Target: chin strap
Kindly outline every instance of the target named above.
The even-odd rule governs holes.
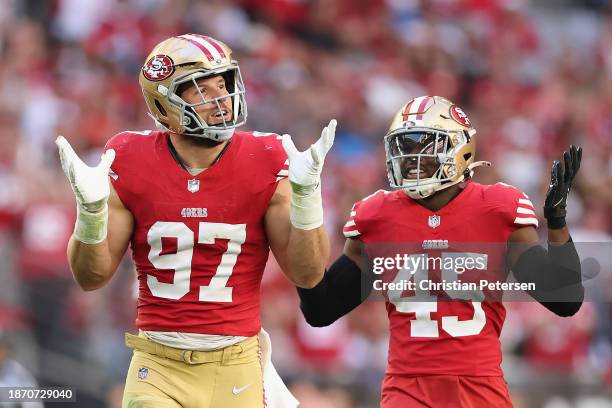
[[[485,161],[478,161],[469,165],[464,172],[462,176],[458,179],[450,183],[446,184],[443,185],[443,187],[435,191],[440,191],[449,187],[457,184],[464,181],[467,177],[471,178],[472,177],[474,172],[473,169],[480,166],[485,166],[489,167],[491,166],[491,162]]]
[[[478,161],[469,165],[466,170],[470,172],[470,178],[472,175],[474,167],[475,168],[481,166],[485,166],[489,167],[491,166],[491,162],[487,161]]]
[[[230,140],[235,132],[235,127],[231,128],[223,129],[216,130],[212,129],[205,131],[204,130],[202,134],[184,133],[182,134],[186,136],[198,137],[207,139],[219,142]],[[155,123],[156,128],[161,131],[174,132],[158,120],[148,111],[147,115],[152,118]]]

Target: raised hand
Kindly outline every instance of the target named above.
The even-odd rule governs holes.
[[[87,166],[77,155],[66,139],[62,135],[56,138],[62,168],[69,181],[77,202],[77,220],[73,235],[75,239],[86,244],[97,244],[105,240],[107,235],[108,213],[108,207],[107,203],[110,193],[110,187],[108,176],[110,167],[115,157],[115,150],[109,149],[102,155],[100,163],[94,167]]]
[[[322,130],[320,138],[305,151],[301,152],[297,150],[289,134],[283,135],[282,144],[289,160],[289,180],[292,186],[294,193],[302,195],[308,195],[315,191],[318,187],[325,157],[333,144],[334,140],[337,121],[333,118],[326,127]]]
[[[563,158],[564,162],[563,167],[558,159],[553,162],[551,173],[551,181],[546,196],[544,208],[544,215],[547,220],[549,229],[561,229],[566,225],[565,221],[566,213],[566,201],[574,179],[579,170],[582,154],[582,148],[577,146],[571,145],[569,151],[564,152]]]
[[[303,230],[310,230],[320,227],[323,223],[323,211],[320,185],[321,181],[321,174],[325,157],[333,144],[337,122],[333,118],[321,133],[321,137],[305,151],[301,152],[297,150],[289,134],[283,135],[282,143],[289,160],[289,180],[293,191],[290,203],[290,217],[292,225],[296,228]]]
[[[100,163],[94,167],[87,166],[77,155],[70,144],[61,134],[56,140],[56,144],[58,147],[62,168],[70,183],[72,189],[76,197],[77,202],[83,209],[92,213],[101,211],[106,205],[110,192],[108,176],[110,168],[115,157],[115,151],[111,149],[108,150],[102,155]]]

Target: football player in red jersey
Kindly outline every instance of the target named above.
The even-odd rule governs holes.
[[[410,101],[397,113],[385,138],[388,175],[393,192],[381,190],[356,203],[344,228],[344,234],[347,238],[343,255],[337,259],[314,289],[298,289],[301,300],[301,308],[308,322],[315,327],[328,325],[360,304],[376,284],[380,290],[383,284],[374,277],[375,254],[399,247],[410,260],[422,262],[395,268],[384,283],[412,282],[415,286],[388,286],[384,293],[391,330],[387,370],[382,388],[382,406],[386,408],[411,407],[512,407],[500,365],[502,359],[499,338],[506,312],[498,296],[490,297],[486,290],[458,290],[452,285],[464,279],[458,267],[446,266],[449,260],[465,266],[470,259],[475,269],[504,283],[510,266],[519,284],[533,283],[529,294],[559,316],[571,316],[580,308],[583,297],[579,259],[565,223],[566,199],[581,160],[581,149],[573,146],[564,155],[564,166],[555,160],[544,210],[548,225],[548,250],[538,244],[538,223],[532,203],[520,190],[506,184],[484,185],[471,181],[472,169],[487,162],[475,162],[475,130],[465,113],[450,101],[440,97],[423,96]],[[429,289],[430,282],[450,285],[442,289]],[[372,261],[364,261],[365,254]]]
[[[287,277],[299,287],[311,287],[321,279],[329,252],[329,240],[323,228],[320,176],[325,156],[333,142],[336,123],[334,119],[323,131],[320,139],[305,152],[297,151],[289,135],[236,131],[247,119],[245,89],[237,62],[231,59],[231,48],[214,39],[192,33],[166,39],[152,50],[138,78],[149,110],[160,131],[123,132],[109,139],[98,167],[86,167],[63,137],[57,139],[61,161],[77,200],[77,222],[68,246],[68,258],[75,279],[84,290],[95,290],[107,284],[130,245],[138,276],[139,287],[137,323],[139,336],[126,335],[126,344],[134,350],[125,388],[123,407],[262,407],[275,391],[270,383],[264,351],[270,348],[265,333],[260,333],[260,284],[270,248]],[[281,406],[296,406],[294,399],[285,395],[289,401]]]

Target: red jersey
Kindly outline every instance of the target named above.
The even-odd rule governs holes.
[[[226,335],[254,336],[260,329],[260,285],[269,250],[263,219],[279,180],[287,175],[288,163],[279,135],[254,132],[236,132],[219,160],[209,168],[194,176],[185,169],[173,158],[169,145],[169,133],[157,131],[120,133],[109,140],[105,148],[115,150],[116,157],[111,168],[111,182],[123,204],[134,216],[135,223],[130,245],[139,280],[137,327],[143,330]]]
[[[439,257],[443,261],[465,257],[482,262],[485,270],[507,273],[505,265],[505,244],[513,230],[530,225],[538,227],[534,209],[527,196],[513,187],[501,183],[489,186],[470,182],[461,193],[439,211],[433,212],[420,205],[400,190],[394,192],[380,191],[355,204],[344,230],[345,236],[362,241],[370,258],[378,245],[410,248],[410,257]],[[423,262],[413,276],[405,275],[405,279],[412,279],[416,286],[409,290],[396,290],[385,293],[391,335],[390,339],[387,374],[417,376],[434,374],[476,376],[501,376],[501,352],[499,338],[505,316],[505,309],[501,302],[492,301],[481,292],[470,293],[468,298],[465,291],[458,291],[421,288],[417,281],[458,279],[458,275],[441,264]]]

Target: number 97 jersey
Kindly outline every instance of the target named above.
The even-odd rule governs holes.
[[[392,268],[387,282],[400,285],[374,288],[383,291],[390,323],[390,339],[387,374],[415,376],[430,375],[481,376],[501,376],[501,351],[499,337],[505,317],[505,310],[497,293],[490,297],[486,289],[467,290],[453,285],[469,274],[478,276],[477,283],[484,276],[504,282],[507,275],[505,260],[506,241],[514,230],[530,226],[537,227],[537,221],[532,204],[525,195],[513,187],[502,184],[487,186],[470,181],[459,195],[439,211],[430,211],[410,198],[401,190],[393,192],[380,191],[354,205],[344,231],[344,236],[362,241],[369,257],[373,259],[374,272],[386,276],[376,266]],[[400,268],[394,264],[396,254],[402,255]],[[388,263],[376,262],[381,259]]]
[[[133,214],[135,222],[130,244],[139,282],[137,325],[140,330],[224,335],[253,336],[260,331],[260,283],[269,252],[269,248],[263,222],[266,211],[280,179],[287,175],[287,160],[278,135],[241,132],[236,132],[221,158],[209,168],[194,176],[173,157],[168,132],[124,132],[113,137],[105,147],[115,149],[116,158],[111,168],[111,182],[124,206]]]

